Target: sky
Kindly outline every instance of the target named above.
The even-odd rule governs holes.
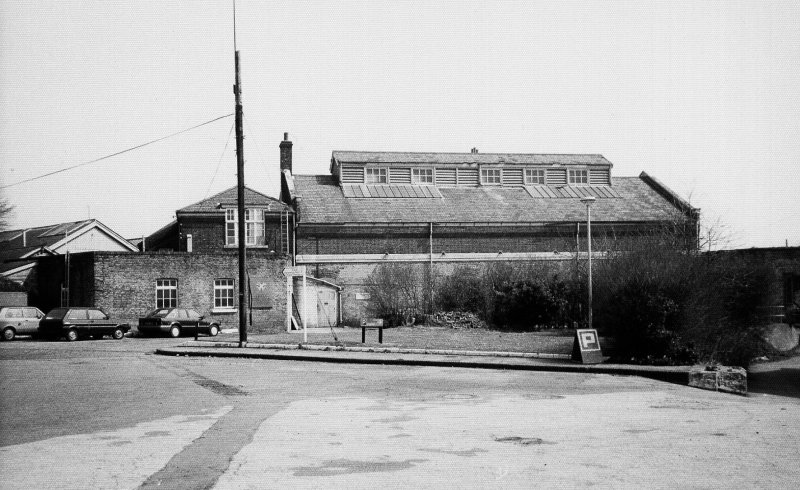
[[[800,1],[386,1],[238,1],[236,5],[236,44],[241,60],[246,186],[277,198],[279,191],[279,144],[286,131],[292,141],[295,174],[327,174],[333,150],[452,152],[513,153],[600,153],[613,163],[612,176],[636,176],[644,170],[701,209],[703,222],[721,238],[716,248],[800,246]],[[0,195],[15,206],[9,226],[20,229],[94,217],[128,239],[149,234],[170,222],[177,210],[237,184],[233,116],[234,104],[234,30],[232,1],[0,1],[0,13]],[[25,183],[20,182],[107,156],[221,117],[216,121],[123,154]]]

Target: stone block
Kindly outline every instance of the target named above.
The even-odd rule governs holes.
[[[747,377],[746,370],[739,367],[717,366],[698,366],[689,371],[689,386],[714,391],[743,395],[747,395]]]

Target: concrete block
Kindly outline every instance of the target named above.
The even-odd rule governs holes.
[[[709,390],[743,395],[747,395],[747,377],[746,370],[739,367],[717,366],[698,366],[689,371],[689,386]]]

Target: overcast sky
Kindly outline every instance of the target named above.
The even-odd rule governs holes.
[[[800,2],[791,1],[441,2],[379,1],[271,2],[237,1],[237,45],[241,54],[247,186],[277,198],[279,190],[279,143],[285,130],[293,142],[295,174],[327,173],[333,150],[469,152],[599,153],[613,162],[612,176],[634,176],[645,170],[700,208],[707,223],[720,223],[736,247],[800,245]],[[115,153],[233,112],[234,55],[232,1],[1,1],[0,6],[0,186],[0,191],[16,208],[10,224],[16,229],[95,217],[129,239],[153,232],[173,219],[176,210],[237,184],[232,116],[120,156],[22,184],[17,182]]]

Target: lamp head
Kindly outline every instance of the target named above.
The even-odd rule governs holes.
[[[580,201],[588,206],[592,204],[596,201],[596,198],[593,196],[587,196],[580,198]]]

